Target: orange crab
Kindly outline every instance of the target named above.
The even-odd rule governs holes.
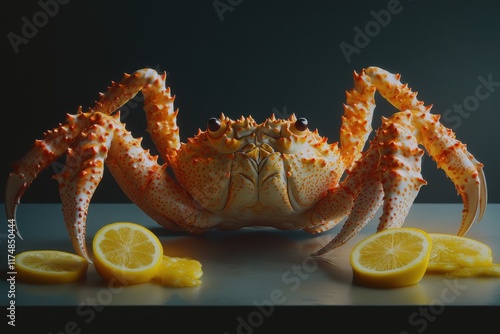
[[[354,88],[348,92],[340,132],[340,143],[330,143],[316,131],[309,131],[307,120],[293,115],[286,120],[276,119],[274,115],[259,124],[250,117],[232,120],[224,116],[209,119],[206,129],[184,143],[180,142],[173,97],[165,84],[166,74],[159,75],[153,69],[144,69],[125,75],[121,82],[113,84],[88,111],[67,116],[67,122],[44,134],[43,140],[36,140],[33,148],[15,164],[7,182],[5,204],[8,219],[14,219],[19,200],[37,174],[63,154],[67,155],[65,167],[61,173],[55,176],[59,184],[65,222],[76,251],[90,261],[86,246],[86,217],[90,200],[102,177],[105,163],[127,196],[149,216],[168,229],[200,233],[213,228],[228,230],[251,226],[270,226],[280,229],[302,229],[313,234],[330,229],[347,216],[341,231],[316,254],[322,254],[343,244],[353,236],[370,220],[382,204],[383,208],[378,230],[401,226],[421,186],[426,183],[421,176],[422,145],[453,182],[462,198],[464,207],[459,235],[464,235],[475,221],[480,220],[486,208],[487,196],[483,167],[455,137],[454,133],[439,122],[439,115],[430,114],[430,107],[417,100],[416,93],[400,82],[400,76],[376,67],[369,67],[354,75]],[[141,140],[134,138],[121,122],[117,110],[142,89],[149,133],[164,163],[160,165],[157,158],[141,147]],[[374,95],[377,91],[400,111],[389,118],[384,118],[368,148],[363,152],[366,140],[372,131],[371,122],[375,106]]]

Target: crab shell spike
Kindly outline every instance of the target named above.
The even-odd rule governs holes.
[[[66,121],[69,123],[74,122],[76,118],[76,116],[68,113],[66,115]]]

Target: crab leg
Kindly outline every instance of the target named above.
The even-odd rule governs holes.
[[[86,124],[78,120],[82,117],[80,108],[78,116],[67,115],[67,123],[44,133],[44,140],[36,140],[33,146],[29,152],[13,165],[13,171],[9,176],[7,180],[5,196],[5,206],[7,218],[15,220],[17,207],[22,196],[27,189],[38,174],[52,163],[59,157],[66,152],[71,143],[80,133]],[[19,232],[18,226],[16,225],[16,231],[19,237],[22,238]]]
[[[102,178],[104,169],[104,162],[107,157],[113,136],[111,123],[106,124],[103,120],[102,114],[94,114],[88,118],[94,118],[93,123],[86,131],[81,132],[77,141],[77,145],[72,148],[68,148],[65,166],[62,172],[54,177],[59,183],[59,188],[62,204],[65,223],[72,242],[75,249],[82,256],[91,262],[90,258],[87,251],[85,238],[86,234],[86,222],[88,209],[90,201]]]
[[[173,109],[173,98],[165,84],[166,75],[159,76],[154,70],[142,69],[130,75],[126,74],[122,82],[112,84],[107,93],[101,93],[96,105],[83,114],[80,107],[78,115],[67,115],[67,123],[47,132],[42,140],[37,140],[31,150],[15,164],[7,181],[5,206],[8,219],[15,219],[17,206],[23,194],[40,171],[46,168],[60,156],[67,152],[67,161],[63,172],[55,177],[59,182],[65,222],[74,246],[78,253],[90,261],[85,244],[85,226],[88,207],[92,196],[101,179],[105,160],[120,185],[131,199],[144,211],[161,224],[175,230],[182,229],[174,222],[181,222],[183,228],[195,232],[201,230],[190,225],[194,219],[205,220],[208,225],[212,223],[205,213],[195,209],[191,197],[171,179],[166,171],[166,165],[160,167],[155,158],[140,146],[141,139],[134,139],[119,120],[119,113],[115,113],[116,109],[124,104],[142,89],[145,97],[145,107],[148,123],[148,130],[163,157],[170,150],[178,148],[180,144],[176,122],[177,111]],[[130,173],[131,166],[136,173]],[[16,232],[21,238],[17,225]]]
[[[452,130],[445,127],[439,121],[439,115],[433,115],[429,112],[431,107],[425,107],[422,102],[417,100],[415,92],[399,81],[400,76],[375,67],[370,67],[364,71],[370,78],[372,83],[384,98],[400,110],[410,110],[414,115],[412,124],[417,128],[417,139],[419,143],[423,144],[429,153],[437,163],[438,167],[444,170],[447,176],[451,179],[462,199],[464,205],[461,226],[457,234],[464,235],[473,224],[481,219],[486,209],[487,199],[486,181],[483,170],[483,164],[479,163],[467,150],[465,145],[456,139]]]
[[[354,236],[373,218],[379,207],[383,204],[383,211],[380,219],[379,230],[391,227],[397,227],[402,225],[421,186],[426,184],[420,173],[421,159],[423,152],[418,146],[416,139],[413,135],[416,129],[410,124],[411,112],[400,112],[387,119],[383,118],[382,126],[378,131],[368,150],[357,163],[341,186],[350,188],[355,197],[354,206],[341,230],[328,244],[313,255],[321,255],[344,244]]]
[[[171,96],[170,87],[165,87],[166,73],[159,75],[154,69],[142,69],[130,74],[125,74],[121,82],[113,82],[106,93],[100,93],[100,97],[92,111],[98,111],[107,114],[111,114],[135,96],[141,89],[144,96],[144,108],[146,112],[147,120],[147,130],[150,134],[152,139],[162,158],[172,149],[177,150],[180,146],[179,129],[176,124],[176,118],[178,111],[174,109],[173,105],[175,98]]]
[[[164,129],[167,140],[163,142],[175,149],[180,145],[176,123],[176,114],[173,110],[173,102],[174,98],[170,96],[170,90],[165,87],[166,73],[161,76],[151,69],[142,69],[131,74],[125,74],[123,79],[120,83],[113,82],[107,93],[100,93],[100,97],[93,108],[89,109],[88,112],[100,112],[109,115],[133,98],[143,87],[148,94],[147,106],[149,111],[148,124],[148,129],[159,143],[157,134]],[[13,165],[13,172],[9,175],[6,188],[6,200],[5,204],[7,216],[14,219],[17,206],[21,197],[40,171],[44,170],[59,157],[64,154],[73,141],[81,132],[87,124],[80,121],[81,116],[72,116],[67,114],[67,123],[46,132],[42,141],[37,139],[31,150]],[[168,113],[159,113],[165,109],[170,111]],[[82,115],[80,106],[77,115]]]
[[[354,72],[353,76],[354,82],[354,88],[350,91],[346,92],[346,104],[344,104],[344,114],[342,118],[342,124],[340,132],[340,147],[345,166],[348,171],[360,157],[364,146],[372,130],[371,126],[375,104],[374,95],[376,90],[374,86],[370,84],[370,79],[365,75]]]
[[[85,243],[86,227],[86,219],[90,201],[98,185],[102,178],[105,161],[115,178],[125,192],[142,210],[155,219],[161,224],[173,229],[180,229],[173,221],[185,222],[196,211],[191,198],[170,178],[165,170],[165,166],[158,165],[156,157],[152,156],[141,147],[141,139],[133,138],[119,120],[119,114],[111,116],[100,113],[81,113],[69,117],[68,125],[61,126],[47,135],[49,140],[65,142],[62,138],[66,132],[61,130],[78,123],[78,129],[83,128],[78,135],[71,136],[74,142],[67,150],[67,159],[63,171],[54,177],[59,183],[65,223],[74,247],[77,252],[91,262]],[[39,152],[38,146],[46,145],[47,138],[35,145],[32,153],[28,155],[31,160],[42,159],[44,163],[49,164],[40,156],[35,155]],[[34,168],[33,164],[27,161],[22,161],[18,165],[20,169],[29,171]],[[8,184],[14,184],[24,174],[17,172],[10,175]],[[10,216],[14,217],[16,205],[9,205],[15,210],[10,212]],[[37,175],[30,175],[31,179]]]
[[[339,188],[334,189],[315,207],[316,215],[326,220],[334,217],[336,222],[340,220],[330,208],[335,207],[342,208],[342,204],[332,202],[339,191],[351,193],[353,198],[343,201],[353,205],[350,213],[340,209],[341,215],[350,215],[337,237],[313,255],[321,255],[343,244],[354,236],[373,216],[379,206],[383,203],[383,210],[378,227],[381,230],[402,225],[421,186],[427,184],[420,174],[423,151],[417,145],[422,144],[455,185],[464,205],[461,224],[458,234],[463,236],[475,221],[480,221],[486,208],[487,198],[486,183],[482,165],[467,151],[465,145],[455,139],[454,133],[439,122],[439,115],[430,114],[431,106],[426,106],[416,98],[417,94],[399,81],[400,76],[375,67],[371,67],[360,73],[364,80],[354,77],[358,84],[353,91],[363,99],[369,98],[358,92],[367,92],[367,87],[359,88],[369,82],[392,104],[401,111],[387,119],[383,118],[382,127],[376,132],[376,136],[369,148],[355,164],[352,170]],[[366,117],[366,112],[360,117]]]
[[[354,87],[351,91],[346,91],[346,100],[340,133],[340,153],[342,157],[342,161],[344,168],[350,174],[349,181],[328,193],[318,204],[311,213],[311,217],[304,217],[313,227],[304,228],[306,232],[313,233],[319,233],[327,230],[333,227],[349,214],[354,206],[360,208],[359,204],[355,204],[355,199],[361,191],[363,180],[358,171],[354,171],[360,169],[359,162],[357,168],[355,164],[362,155],[362,151],[369,136],[372,131],[371,125],[375,104],[374,96],[376,89],[371,83],[369,78],[366,75],[353,72]],[[356,200],[359,203],[362,199]],[[350,221],[355,219],[351,217]]]
[[[420,113],[415,119],[414,124],[419,130],[422,142],[438,165],[454,183],[459,194],[461,195],[464,206],[462,213],[462,220],[458,235],[463,236],[476,221],[480,221],[486,209],[487,199],[487,187],[483,169],[483,164],[479,163],[467,150],[465,145],[456,139],[451,130],[444,127],[439,121],[439,115],[432,115],[428,113]]]
[[[371,220],[382,203],[383,195],[381,184],[377,179],[371,178],[363,183],[362,180],[367,174],[367,172],[371,173],[370,167],[373,167],[371,158],[357,163],[339,189],[344,192],[349,193],[351,198],[343,203],[349,203],[349,210],[342,210],[342,218],[348,215],[347,219],[343,225],[341,231],[325,246],[312,255],[317,256],[327,253],[329,251],[342,245],[349,240],[355,235]],[[337,197],[338,190],[331,193],[323,199],[324,203],[316,208],[316,210],[322,210],[321,206],[325,206],[326,202],[330,202],[333,198]],[[327,210],[320,213],[326,221],[331,217],[328,215],[334,213]],[[368,154],[376,154],[376,150],[370,150]],[[335,224],[339,222],[342,219],[336,219]],[[335,202],[334,207],[340,204]]]

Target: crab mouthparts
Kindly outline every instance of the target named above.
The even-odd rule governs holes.
[[[275,153],[275,151],[273,147],[266,143],[260,144],[262,145],[257,145],[253,143],[249,143],[242,148],[241,151],[243,153],[254,161],[259,167],[271,154]]]

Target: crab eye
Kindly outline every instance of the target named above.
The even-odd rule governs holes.
[[[295,128],[299,131],[305,131],[308,127],[308,122],[306,118],[299,118],[295,123]]]
[[[217,132],[221,127],[221,123],[219,119],[214,117],[208,120],[207,125],[208,130],[212,132]]]

